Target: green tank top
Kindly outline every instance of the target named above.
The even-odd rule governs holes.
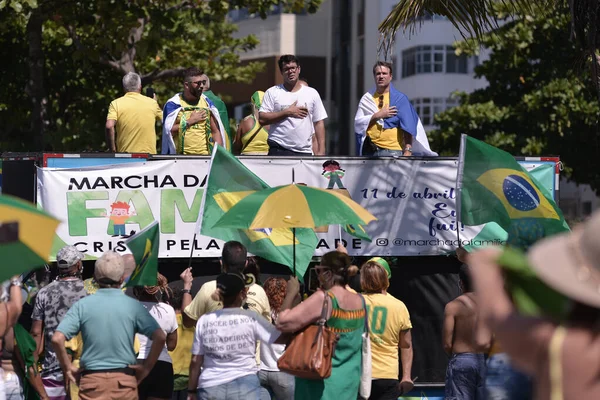
[[[328,400],[357,400],[361,373],[362,351],[362,335],[364,328],[365,309],[346,310],[340,307],[334,294],[327,291],[332,303],[332,313],[327,322],[327,327],[338,334],[340,338],[336,346],[332,362],[332,372],[330,377],[324,380],[312,380],[296,378],[295,399]]]

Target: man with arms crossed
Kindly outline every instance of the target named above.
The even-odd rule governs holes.
[[[261,126],[269,125],[269,156],[313,155],[312,133],[315,133],[317,142],[315,155],[326,155],[326,150],[324,121],[327,115],[320,97],[317,91],[310,87],[302,85],[299,79],[301,69],[298,59],[293,55],[282,55],[278,61],[279,69],[282,74],[284,83],[270,88],[265,93],[259,112],[259,122]]]

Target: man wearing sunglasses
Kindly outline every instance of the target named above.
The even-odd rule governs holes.
[[[357,139],[357,145],[358,155],[391,156],[409,156],[413,155],[434,156],[438,154],[431,151],[425,131],[417,114],[406,95],[395,89],[391,83],[393,78],[392,71],[392,64],[379,60],[373,67],[373,72],[376,88],[368,92],[361,98],[355,118],[355,132]]]
[[[181,154],[210,155],[215,144],[223,146],[226,141],[226,133],[217,108],[213,102],[203,93],[203,88],[208,84],[208,80],[201,69],[193,67],[184,70],[184,90],[172,97],[165,105],[163,112],[162,154]]]

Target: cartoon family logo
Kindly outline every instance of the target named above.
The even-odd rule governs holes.
[[[323,163],[323,170],[322,174],[329,182],[327,189],[334,189],[336,185],[340,189],[345,189],[341,179],[345,174],[345,170],[341,168],[340,164],[334,160],[328,160]]]
[[[127,235],[125,223],[129,220],[130,216],[136,215],[135,210],[131,209],[131,206],[127,203],[123,201],[118,201],[111,204],[110,215],[102,214],[103,216],[107,216],[113,223],[113,237],[119,236],[126,237],[133,235],[136,231],[132,231],[130,235]]]

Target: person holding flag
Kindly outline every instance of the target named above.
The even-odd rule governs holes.
[[[203,87],[208,83],[203,71],[194,67],[184,70],[184,90],[171,98],[164,106],[163,119],[162,154],[183,154],[210,155],[214,144],[224,145],[227,141],[226,131],[220,117],[219,112],[215,105],[203,92]]]
[[[409,156],[413,155],[432,156],[438,155],[430,149],[428,139],[422,124],[417,114],[406,95],[395,89],[391,84],[393,78],[392,71],[392,64],[384,61],[377,61],[372,69],[375,80],[376,88],[364,94],[360,101],[355,117],[354,125],[357,142],[357,155],[394,156]]]

